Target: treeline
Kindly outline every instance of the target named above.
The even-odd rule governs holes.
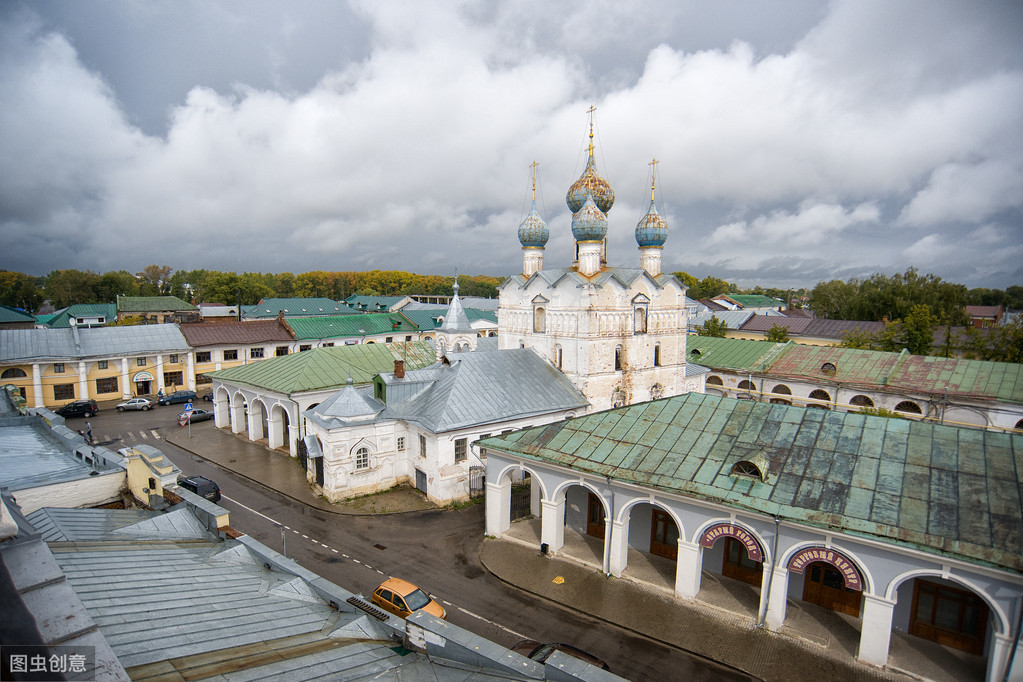
[[[57,310],[74,304],[113,303],[118,296],[148,296],[171,295],[193,303],[219,303],[252,305],[265,298],[320,297],[341,300],[354,294],[380,296],[416,294],[451,295],[454,278],[434,275],[421,275],[400,271],[336,272],[317,271],[298,274],[288,273],[239,273],[208,270],[174,270],[169,266],[151,265],[134,274],[122,270],[100,273],[71,269],[54,271],[43,277],[35,277],[18,272],[0,271],[0,304],[36,313],[45,299]],[[463,275],[458,278],[461,295],[494,298],[502,278]]]

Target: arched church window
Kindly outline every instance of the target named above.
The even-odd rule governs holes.
[[[369,449],[366,447],[361,447],[356,451],[355,460],[356,469],[360,470],[369,468]]]
[[[861,407],[866,407],[871,408],[875,406],[872,399],[867,396],[861,394],[855,396],[850,400],[850,404],[854,406]]]
[[[723,382],[721,378],[716,376],[708,376],[706,380],[706,384],[710,385],[723,386]]]
[[[817,401],[822,401],[831,402],[831,396],[825,391],[820,389],[816,389],[809,394],[809,399]],[[809,403],[807,407],[822,409],[831,409],[828,405],[817,403]]]
[[[541,306],[537,306],[534,310],[534,322],[533,329],[534,333],[545,333],[545,309]]]
[[[646,333],[647,329],[647,311],[645,307],[637,307],[635,310],[635,317],[634,326],[636,334]]]

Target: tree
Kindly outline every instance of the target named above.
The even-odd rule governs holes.
[[[170,292],[170,276],[174,269],[169,266],[148,265],[140,272],[136,276],[141,280],[140,289],[140,294],[148,296],[153,296],[168,295]]]
[[[196,300],[209,303],[218,302],[227,305],[235,304],[240,293],[242,305],[252,305],[258,303],[261,299],[273,296],[273,290],[265,284],[260,274],[246,273],[240,276],[235,273],[228,273],[213,271],[207,271],[196,285],[195,290]]]
[[[857,294],[858,284],[855,279],[847,283],[840,280],[832,280],[818,283],[810,293],[808,306],[817,317],[828,319],[851,319],[848,314],[852,307]]]
[[[728,328],[724,321],[720,320],[714,315],[710,319],[705,321],[701,326],[697,327],[697,334],[700,336],[725,338]]]
[[[138,281],[135,276],[123,270],[108,272],[100,276],[94,287],[94,292],[98,302],[107,303],[116,302],[118,296],[137,296],[139,292]]]
[[[33,312],[37,310],[44,299],[42,291],[36,283],[35,278],[22,273],[0,270],[0,304]]]
[[[789,328],[775,324],[766,333],[765,337],[767,341],[784,343],[789,341]]]
[[[55,270],[47,275],[44,288],[46,296],[56,309],[62,309],[74,304],[100,302],[95,295],[94,288],[99,280],[99,275],[90,271],[70,270]]]
[[[917,355],[928,355],[932,349],[934,341],[934,330],[939,320],[924,303],[913,306],[908,315],[902,320],[900,338],[903,345],[911,353]]]

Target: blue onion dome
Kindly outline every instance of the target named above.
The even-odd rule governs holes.
[[[653,201],[652,200],[648,211],[639,222],[636,227],[635,233],[636,239],[640,247],[658,246],[663,246],[666,240],[668,228],[666,221],[659,214]]]
[[[591,196],[595,202],[597,208],[605,214],[610,210],[614,203],[615,198],[614,191],[608,182],[597,174],[591,143],[591,147],[587,165],[581,177],[570,187],[566,196],[566,201],[570,209],[574,213],[578,212],[585,203],[587,196]]]
[[[579,210],[574,213],[572,220],[572,232],[576,241],[583,242],[600,242],[605,238],[608,228],[608,219],[595,202],[592,196],[587,195],[585,202]]]
[[[549,229],[547,225],[537,212],[534,200],[530,212],[520,224],[518,228],[518,237],[520,242],[523,247],[543,248],[549,240]]]

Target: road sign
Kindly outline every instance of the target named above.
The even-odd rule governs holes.
[[[184,410],[184,411],[188,412],[192,412],[193,410],[193,405],[190,401],[189,403],[185,403]]]

